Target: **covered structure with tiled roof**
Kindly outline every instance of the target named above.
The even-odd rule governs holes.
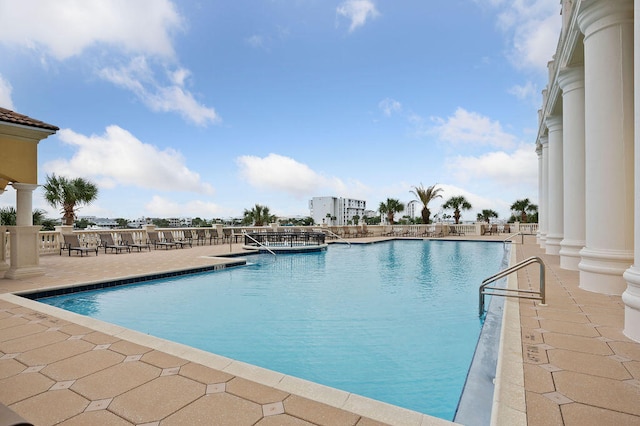
[[[19,278],[43,274],[43,270],[39,267],[38,236],[39,227],[32,225],[32,193],[38,187],[37,161],[38,157],[37,148],[40,141],[55,133],[60,128],[4,108],[0,108],[0,196],[5,196],[7,185],[11,185],[16,192],[16,226],[0,226],[0,273],[4,272],[5,278]],[[9,259],[5,259],[7,243],[11,246]],[[9,240],[5,237],[8,229]]]

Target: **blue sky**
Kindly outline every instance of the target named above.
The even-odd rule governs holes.
[[[507,220],[511,203],[525,196],[537,204],[537,157],[535,153],[537,114],[547,76],[546,67],[556,48],[561,22],[559,0],[235,0],[185,1],[151,0],[0,0],[0,105],[57,126],[62,129],[39,144],[39,182],[51,173],[86,178],[99,185],[99,199],[78,214],[105,217],[237,217],[257,203],[267,205],[276,215],[308,215],[309,198],[332,195],[366,200],[372,210],[389,197],[410,202],[412,186],[439,184],[444,196],[428,205],[437,214],[444,199],[463,194],[475,208],[461,217],[471,221],[481,209],[494,209]],[[36,190],[33,207],[44,209],[50,217],[59,217]],[[15,205],[15,193],[10,187],[0,198],[0,207]]]

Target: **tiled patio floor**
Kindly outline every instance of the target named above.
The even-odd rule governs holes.
[[[568,425],[640,425],[640,344],[632,341],[623,335],[624,319],[624,305],[619,296],[609,296],[581,290],[578,286],[578,272],[562,270],[559,266],[559,257],[546,255],[536,246],[534,237],[528,237],[528,244],[516,246],[519,259],[535,256],[540,256],[546,264],[547,306],[543,307],[530,301],[520,301],[520,319],[522,335],[524,360],[524,380],[526,396],[527,418],[529,426]],[[531,267],[518,273],[519,288],[537,288],[539,280],[538,267]]]
[[[203,266],[225,261],[208,256],[241,250],[239,246],[218,245],[179,250],[100,255],[95,257],[42,256],[41,264],[47,272],[45,276],[21,280],[0,280],[0,310],[0,401],[36,425],[86,425],[90,424],[127,425],[188,424],[253,425],[357,425],[395,424],[410,425],[444,424],[448,422],[266,370],[59,310],[13,296],[9,293]],[[640,425],[640,344],[632,342],[622,334],[623,306],[620,298],[589,293],[577,288],[578,273],[560,270],[558,258],[544,255],[535,243],[535,237],[526,237],[524,245],[515,244],[518,260],[534,255],[541,256],[547,265],[547,307],[542,307],[530,301],[518,302],[522,340],[514,346],[524,354],[522,367],[513,362],[516,371],[523,368],[527,420],[530,425]],[[538,287],[537,268],[531,266],[517,274],[520,288]],[[497,418],[499,424],[513,424],[510,417]]]

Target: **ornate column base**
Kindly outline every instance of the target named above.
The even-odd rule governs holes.
[[[575,240],[570,240],[564,239],[560,244],[561,246],[559,254],[560,254],[560,267],[567,270],[578,271],[581,258],[580,252],[585,245],[585,241]]]
[[[580,251],[581,259],[578,268],[580,272],[580,288],[585,290],[603,294],[617,295],[621,295],[627,287],[627,283],[623,277],[624,273],[634,261],[634,255],[633,251],[616,250],[598,250],[590,249],[585,247]]]
[[[44,275],[45,270],[39,266],[39,255],[38,242],[40,226],[8,226],[10,237],[10,265],[4,277],[8,279],[18,279]]]
[[[540,233],[539,236],[539,244],[540,248],[545,249],[546,247],[546,242],[547,236],[546,232],[544,233]]]
[[[625,327],[623,332],[626,336],[635,341],[640,342],[640,269],[634,265],[626,270],[623,277],[628,283],[628,287],[622,295],[622,300],[625,305]]]
[[[545,246],[545,253],[549,255],[559,255],[560,250],[561,246],[560,245],[564,235],[554,234],[548,234],[546,239]]]

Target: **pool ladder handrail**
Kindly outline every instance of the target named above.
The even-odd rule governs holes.
[[[524,236],[525,234],[521,232],[517,232],[517,233],[512,234],[507,237],[504,239],[503,240],[503,245],[506,245],[507,242],[513,243],[514,242],[510,239],[519,235],[521,236],[521,244],[524,244]]]
[[[267,251],[271,253],[272,255],[276,256],[276,253],[274,252],[266,246],[258,241],[250,235],[243,229],[242,232],[243,236],[247,237],[251,240],[255,242],[259,246],[263,248]]]
[[[526,259],[485,279],[479,288],[479,316],[484,315],[484,307],[485,295],[522,298],[541,301],[540,306],[546,306],[545,283],[545,266],[543,261],[540,257],[534,256]],[[540,264],[540,287],[539,291],[531,290],[513,289],[497,287],[488,287],[489,284],[534,263]],[[490,292],[492,290],[497,292]]]
[[[351,247],[351,243],[345,239],[329,230],[330,229],[323,229],[323,232],[327,233],[333,236],[337,239],[343,240],[344,242],[348,244],[349,247]]]

